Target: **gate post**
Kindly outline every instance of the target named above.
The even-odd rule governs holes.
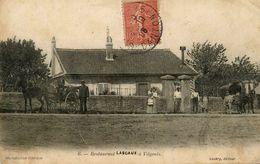
[[[187,75],[182,75],[177,78],[180,80],[181,80],[181,98],[182,96],[181,103],[181,112],[186,112],[190,111],[191,107],[191,89],[190,80],[192,80],[192,77]]]
[[[169,113],[173,112],[174,110],[174,101],[173,96],[175,89],[174,83],[175,77],[170,75],[166,75],[159,78],[163,79],[162,80],[162,96],[166,98],[166,112]]]

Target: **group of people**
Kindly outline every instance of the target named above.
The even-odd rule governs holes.
[[[208,112],[208,97],[206,96],[201,99],[200,100],[199,93],[193,89],[190,96],[191,98],[190,103],[191,101],[191,111],[194,113],[198,113],[199,111],[199,107],[201,108],[201,112]],[[148,92],[148,102],[147,113],[156,113],[156,98],[159,97],[157,92],[155,88],[151,88]],[[176,87],[176,91],[173,93],[174,103],[174,113],[179,113],[181,112],[181,108],[182,96],[181,89],[180,87]]]
[[[199,111],[199,106],[201,107],[201,111],[204,112],[208,112],[208,98],[206,97],[202,97],[204,98],[200,101],[199,93],[193,89],[191,93],[191,109],[193,113],[198,113]],[[181,106],[182,96],[181,92],[180,87],[177,87],[177,88],[173,95],[174,97],[174,113],[178,113],[181,112]]]

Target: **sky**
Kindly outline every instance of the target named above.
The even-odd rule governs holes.
[[[51,37],[55,36],[58,48],[77,48],[81,49],[101,48],[105,48],[106,30],[108,25],[115,49],[124,46],[124,35],[122,5],[122,0],[30,0],[0,0],[0,41],[15,36],[19,39],[31,39],[35,41],[37,47],[41,48],[44,52],[48,54],[47,61],[50,59],[51,41]],[[226,54],[231,61],[237,56],[241,56],[247,54],[253,62],[260,62],[260,0],[159,0],[159,11],[163,24],[163,33],[160,44],[155,48],[166,48],[170,49],[178,56],[180,56],[179,46],[186,46],[189,50],[194,42],[204,42],[207,40],[213,43],[222,43],[227,49]]]

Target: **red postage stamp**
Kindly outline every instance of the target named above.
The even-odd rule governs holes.
[[[161,20],[158,13],[158,4],[157,0],[146,0],[132,1],[127,0],[123,1],[124,26],[125,38],[125,46],[134,46],[147,45],[151,46],[156,45],[160,42],[160,38],[162,33]]]

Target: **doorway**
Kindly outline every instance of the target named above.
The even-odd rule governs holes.
[[[139,96],[147,96],[148,94],[148,92],[149,88],[148,83],[138,83],[138,88],[137,86],[138,90],[137,92]]]

